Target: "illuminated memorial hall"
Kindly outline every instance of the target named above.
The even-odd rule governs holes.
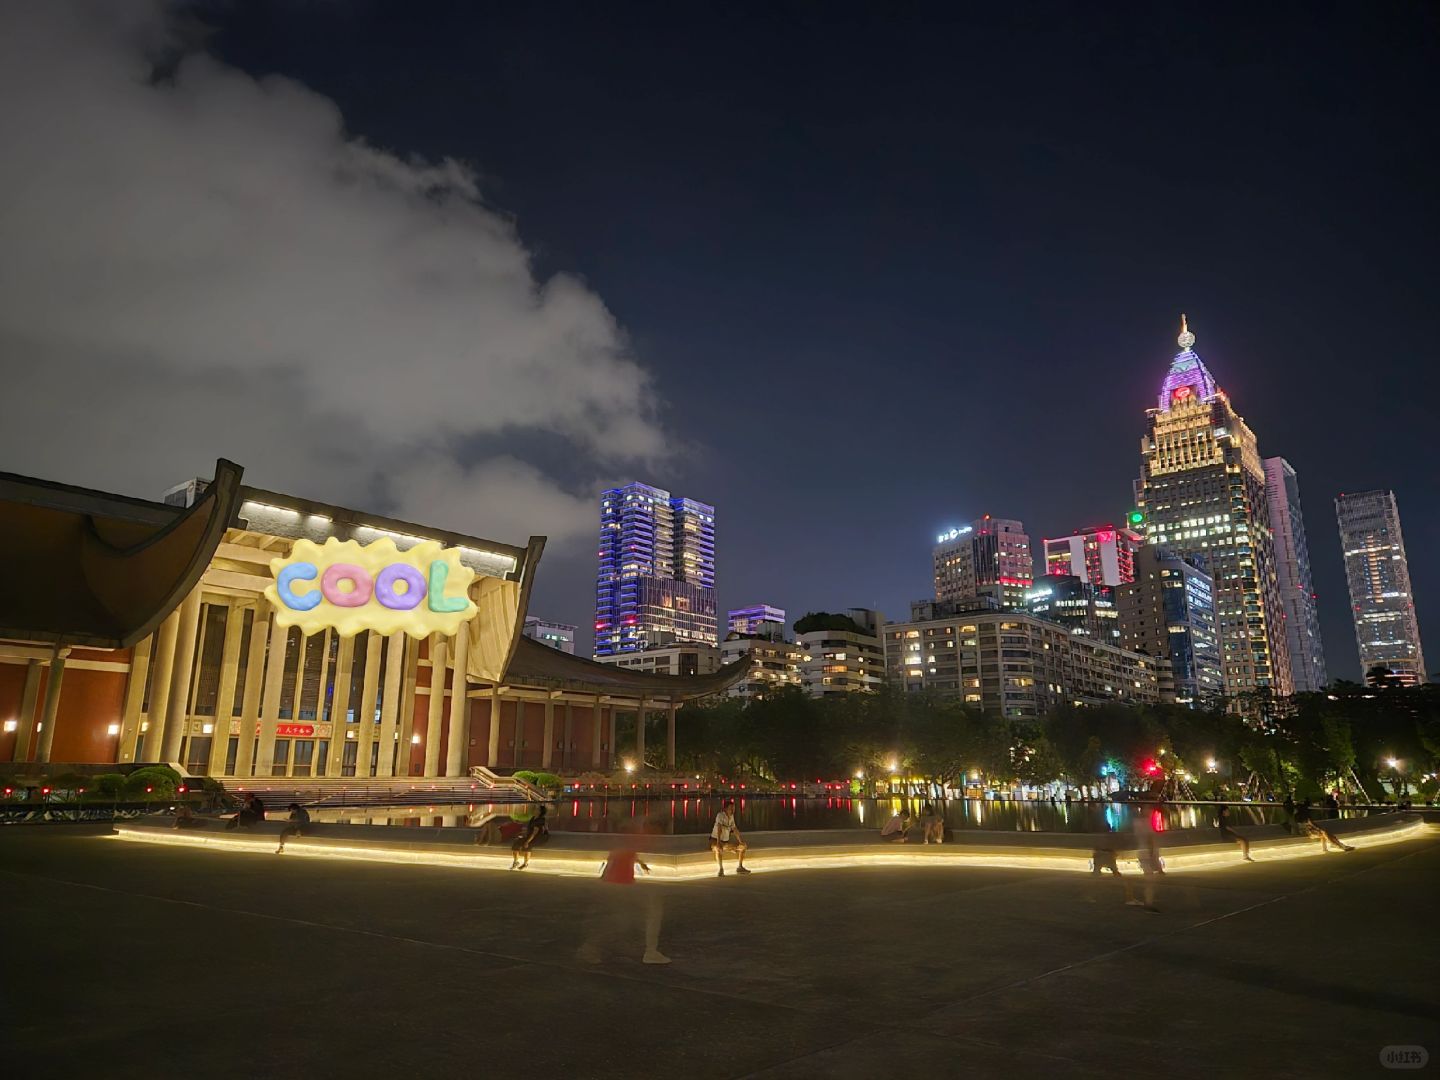
[[[629,757],[644,760],[644,725],[637,725],[637,746],[616,750],[619,713],[668,716],[667,763],[674,764],[676,711],[687,700],[719,692],[744,675],[744,660],[710,675],[682,677],[626,671],[559,652],[521,635],[528,598],[546,541],[536,536],[517,546],[243,486],[240,466],[220,460],[213,481],[186,484],[164,503],[0,473],[0,548],[7,568],[0,597],[0,761],[78,764],[176,763],[192,774],[234,779],[282,777],[314,783],[341,778],[459,778],[479,769],[541,768],[569,774],[612,770]]]

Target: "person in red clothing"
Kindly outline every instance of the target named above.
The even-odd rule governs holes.
[[[635,867],[648,874],[652,871],[626,837],[618,837],[600,872],[601,890],[594,905],[586,938],[577,951],[577,959],[587,963],[598,963],[602,958],[599,942],[602,922],[608,917],[612,937],[628,936],[635,922],[643,922],[644,942],[643,964],[671,964],[671,959],[660,951],[658,946],[663,914],[662,898],[651,886],[636,888]]]

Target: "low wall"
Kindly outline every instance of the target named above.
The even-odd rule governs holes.
[[[1138,872],[1132,838],[1126,834],[961,832],[944,845],[882,842],[874,831],[819,830],[747,833],[747,863],[755,872],[864,866],[988,866],[1089,872],[1094,850],[1115,850],[1122,872]],[[483,869],[508,869],[512,858],[508,845],[476,846],[471,828],[314,824],[302,836],[287,840],[286,855]],[[529,872],[595,876],[610,850],[629,848],[640,851],[658,880],[680,880],[714,875],[715,866],[706,835],[652,835],[555,832],[533,850]],[[117,823],[113,836],[124,841],[179,845],[239,853],[273,853],[285,821],[272,819],[250,828],[228,830],[220,819],[201,819],[197,827],[177,829],[169,818]],[[1167,872],[1243,865],[1233,842],[1220,842],[1214,830],[1185,830],[1162,833],[1161,848]],[[1433,828],[1412,815],[1389,814],[1329,823],[1337,834],[1360,847],[1421,836]],[[1321,854],[1317,841],[1290,835],[1277,825],[1236,829],[1249,838],[1256,861]]]

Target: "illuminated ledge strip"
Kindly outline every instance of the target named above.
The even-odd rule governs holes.
[[[937,847],[838,849],[751,849],[751,869],[757,873],[823,869],[845,869],[862,866],[911,867],[924,864],[1061,871],[1090,873],[1090,856],[1087,852],[1033,854],[985,853],[949,845]],[[408,849],[404,846],[335,844],[300,837],[287,842],[284,856],[345,860],[389,864],[438,866],[452,869],[509,871],[510,861],[508,849],[462,848],[454,854]],[[273,856],[277,839],[123,827],[107,839]],[[540,848],[533,855],[527,873],[590,878],[597,876],[605,857],[595,852],[571,852]],[[698,880],[715,876],[714,858],[707,851],[680,855],[647,855],[656,882]],[[1167,873],[1239,867],[1245,865],[1231,845],[1222,851],[1187,852],[1180,848],[1163,856]],[[1258,863],[1322,855],[1320,843],[1300,837],[1253,844]],[[1418,820],[1396,828],[1351,836],[1362,849],[1411,840],[1440,831]],[[1140,873],[1135,858],[1117,860],[1127,875]]]

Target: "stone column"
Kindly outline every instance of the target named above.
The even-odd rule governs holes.
[[[198,586],[185,599],[180,607],[171,683],[162,744],[162,760],[168,763],[179,762],[183,740],[188,731],[190,698],[195,661],[196,641],[203,607]]]
[[[121,730],[118,742],[117,762],[126,763],[133,761],[138,737],[139,720],[155,637],[153,633],[137,644],[133,650],[121,720]]]
[[[239,673],[239,659],[243,636],[245,608],[227,605],[225,630],[219,676],[219,682],[207,769],[207,774],[213,777],[224,775],[228,748],[230,724],[233,716]]]
[[[397,743],[397,724],[402,677],[404,673],[406,635],[402,630],[391,635],[386,644],[386,667],[382,699],[381,719],[378,735],[379,750],[376,775],[380,777],[393,777]]]
[[[282,699],[280,711],[284,711],[284,705],[289,704],[290,723],[298,723],[302,717],[303,696],[307,664],[307,655],[311,638],[303,633],[299,635],[296,647],[297,653],[294,667],[295,675],[288,703]],[[284,775],[293,776],[296,756],[295,747],[296,739],[292,737],[290,743],[290,750],[286,758]],[[276,715],[278,723],[279,711]]]
[[[327,628],[321,633],[321,664],[318,682],[314,714],[317,726],[326,720],[325,707],[331,672],[331,654],[330,645],[335,633],[333,629]],[[312,767],[312,775],[321,775],[317,772]],[[317,755],[319,738],[317,734],[316,740],[317,746],[316,751]]]
[[[672,699],[669,704],[667,722],[667,764],[673,773],[676,765],[676,731],[677,703]]]
[[[561,760],[561,767],[568,773],[571,767],[571,751],[573,744],[573,703],[566,701],[564,708],[563,738]]]
[[[493,768],[498,765],[500,733],[502,711],[498,685],[492,686],[490,702],[490,721],[488,734],[487,757],[487,767]]]
[[[450,777],[464,776],[468,750],[469,708],[467,694],[468,638],[468,624],[461,621],[455,635],[455,643],[452,667],[452,691],[450,704],[446,775]]]
[[[356,778],[367,778],[371,776],[371,762],[375,733],[375,706],[378,692],[382,650],[382,637],[373,631],[368,631],[367,636],[365,671],[362,682],[361,701],[355,706],[358,719]]]
[[[643,694],[638,703],[636,714],[636,753],[637,757],[636,764],[637,769],[643,769],[645,765],[645,758],[646,712],[647,702]]]
[[[253,775],[254,755],[266,665],[265,661],[270,630],[270,615],[268,603],[261,599],[256,605],[252,623],[246,670],[246,679],[237,742],[236,777],[248,777]]]
[[[544,745],[542,755],[542,769],[551,769],[553,753],[555,711],[553,697],[548,697],[544,705]]]
[[[13,752],[13,760],[17,762],[28,761],[31,741],[35,722],[35,709],[38,696],[41,662],[37,659],[30,659],[27,663],[27,669],[22,694],[20,713],[17,723],[17,737]]]
[[[447,638],[435,633],[431,638],[430,659],[431,663],[430,682],[430,695],[428,705],[424,765],[424,776],[435,777],[440,775],[439,757],[445,701],[445,680],[448,663],[447,658]]]
[[[54,651],[49,671],[41,713],[41,724],[37,739],[36,762],[50,762],[54,737],[68,649],[63,649],[57,646]]]
[[[136,759],[147,763],[161,760],[166,719],[170,694],[180,615],[178,609],[167,617],[158,631],[150,690],[150,698],[139,752]]]
[[[512,730],[512,750],[510,766],[517,769],[521,764],[520,759],[524,733],[526,702],[524,698],[516,698],[515,703],[515,718]]]
[[[347,721],[353,667],[354,635],[340,638],[336,657],[334,691],[332,696],[329,717],[332,732],[327,750],[326,774],[330,777],[342,776],[344,754],[348,730]]]
[[[596,694],[592,710],[592,768],[598,769],[601,763],[602,725],[601,696]]]
[[[259,746],[255,766],[256,777],[270,778],[273,774],[275,740],[283,687],[283,677],[288,646],[288,630],[276,624],[272,631],[266,664],[264,687],[261,703]]]
[[[618,766],[617,745],[617,714],[613,701],[609,708],[608,734],[609,760],[609,766],[612,771]]]
[[[399,749],[397,765],[398,774],[408,777],[412,775],[412,760],[415,702],[420,641],[407,638],[405,646],[405,658],[399,709],[398,745]]]

